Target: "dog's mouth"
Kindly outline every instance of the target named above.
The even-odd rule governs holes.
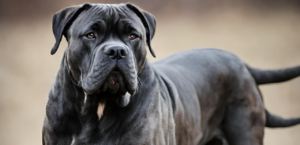
[[[120,72],[118,68],[114,68],[100,87],[96,93],[105,92],[103,93],[108,93],[112,95],[125,95],[125,94],[127,91],[126,81],[123,76],[121,72]]]
[[[128,105],[130,101],[131,95],[135,92],[136,86],[135,82],[137,78],[135,76],[127,72],[134,72],[126,69],[122,70],[116,64],[116,67],[114,67],[107,73],[106,77],[102,77],[98,77],[99,74],[101,76],[101,72],[97,75],[97,71],[92,74],[96,74],[95,75],[84,82],[84,83],[88,85],[87,90],[83,84],[83,89],[87,94],[91,94],[95,95],[101,100],[112,101],[117,103],[120,107],[124,107]]]

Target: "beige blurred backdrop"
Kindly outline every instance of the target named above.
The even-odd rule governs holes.
[[[150,12],[156,17],[157,25],[156,33],[152,45],[157,55],[155,59],[148,53],[148,58],[153,62],[161,59],[171,54],[185,50],[204,47],[213,47],[227,50],[236,54],[247,63],[254,67],[268,69],[288,67],[300,65],[300,3],[292,0],[277,1],[265,0],[189,0],[182,1],[174,0],[162,1],[158,0],[135,0],[131,2]],[[56,55],[50,55],[50,50],[55,43],[51,23],[53,14],[66,6],[81,4],[88,1],[70,0],[62,1],[56,0],[41,1],[35,0],[6,1],[0,0],[0,116],[0,145],[38,145],[42,143],[42,128],[48,91],[57,72],[63,52],[67,45],[64,38]],[[267,109],[273,113],[285,117],[295,117],[300,116],[300,77],[291,81],[283,83],[260,86]],[[288,128],[270,129],[266,128],[264,141],[265,145],[299,145],[300,139],[300,125]],[[91,3],[123,3],[129,1],[115,0],[111,1],[107,0],[90,0]]]

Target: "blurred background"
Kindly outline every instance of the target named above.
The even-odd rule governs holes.
[[[247,63],[254,67],[268,69],[288,67],[300,65],[300,0],[285,0],[279,1],[271,0],[174,0],[132,0],[130,2],[151,13],[156,17],[157,25],[156,33],[152,45],[158,57],[154,59],[148,52],[148,57],[152,63],[173,53],[194,48],[213,47],[227,50],[236,54]],[[71,0],[51,0],[46,1],[34,0],[0,0],[0,102],[0,145],[40,145],[42,141],[42,128],[48,92],[57,72],[63,52],[67,45],[64,38],[56,55],[50,55],[50,50],[55,43],[51,23],[53,14],[67,6],[82,4],[89,1]],[[266,108],[275,114],[285,117],[295,117],[300,116],[300,78],[284,83],[260,86],[264,99]],[[265,129],[264,145],[299,145],[300,139],[300,125],[283,129]],[[89,3],[123,3],[129,0],[90,0]]]

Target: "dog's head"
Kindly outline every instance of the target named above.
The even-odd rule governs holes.
[[[133,94],[137,90],[138,76],[143,66],[146,59],[146,43],[155,58],[150,42],[154,34],[156,25],[154,17],[150,14],[142,10],[131,4],[107,5],[109,4],[84,4],[80,6],[66,8],[53,16],[53,32],[56,39],[56,42],[50,53],[54,54],[58,48],[63,34],[68,42],[68,48],[66,49],[65,56],[70,75],[74,83],[80,86],[87,94],[106,93],[120,97],[129,95],[125,93]]]

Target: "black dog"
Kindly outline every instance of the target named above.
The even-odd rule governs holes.
[[[113,144],[136,145],[155,144],[210,145],[214,144],[247,145],[263,145],[264,127],[285,127],[294,125],[300,122],[300,119],[284,119],[272,115],[266,111],[257,84],[280,82],[288,80],[300,75],[300,67],[291,68],[282,70],[264,71],[251,68],[233,54],[222,50],[214,49],[196,49],[173,55],[151,65],[146,58],[146,43],[155,58],[155,55],[151,47],[151,40],[154,35],[156,25],[155,17],[131,4],[108,5],[96,4],[85,4],[80,6],[66,8],[53,16],[53,31],[57,42],[50,53],[54,54],[58,48],[63,34],[68,42],[68,47],[65,52],[55,81],[50,90],[43,131],[43,145],[68,145],[73,144],[80,145],[84,144],[89,145],[99,144],[108,145]]]

